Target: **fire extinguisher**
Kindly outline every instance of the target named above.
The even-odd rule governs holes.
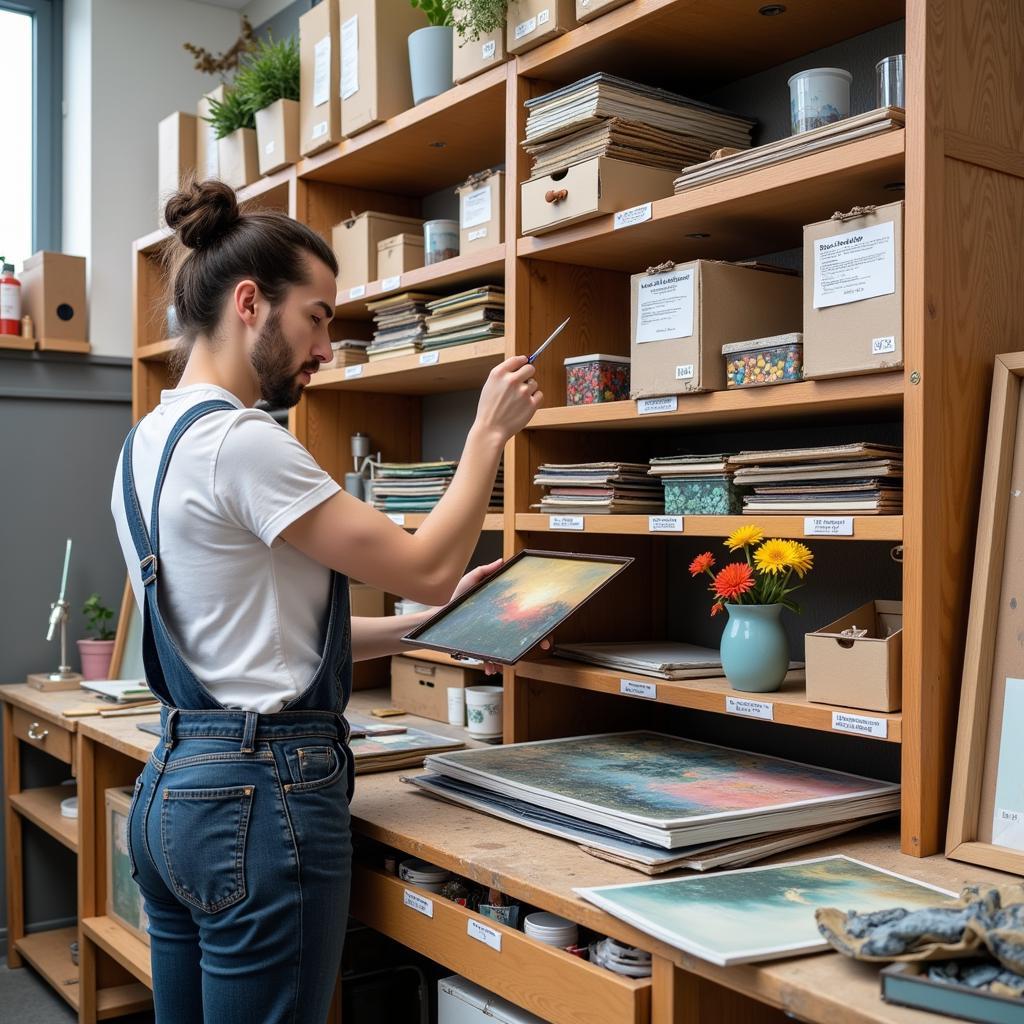
[[[19,335],[21,328],[21,282],[13,275],[14,268],[12,264],[5,262],[1,256],[0,261],[4,263],[0,275],[0,335]]]

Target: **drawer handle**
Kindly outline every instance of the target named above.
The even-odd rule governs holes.
[[[49,733],[49,729],[42,729],[42,731],[36,731],[40,729],[40,722],[33,722],[29,727],[27,733],[28,738],[34,740],[39,741],[45,739]]]
[[[549,190],[545,193],[545,201],[550,204],[554,204],[564,200],[568,197],[568,190],[563,188],[564,189],[553,190],[555,189]]]

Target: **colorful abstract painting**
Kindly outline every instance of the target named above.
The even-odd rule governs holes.
[[[579,895],[621,919],[679,949],[723,966],[817,951],[828,948],[817,929],[814,912],[817,908],[832,907],[863,912],[899,907],[917,909],[939,905],[956,895],[843,856],[830,857],[665,881],[575,890]]]
[[[623,568],[622,563],[530,555],[526,555],[495,576],[477,591],[435,623],[415,634],[415,642],[505,663],[513,663],[543,640],[559,622]]]

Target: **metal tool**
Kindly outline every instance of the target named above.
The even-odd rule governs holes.
[[[533,354],[528,357],[528,363],[533,364],[535,361],[563,330],[566,326],[571,318],[571,316],[565,319],[551,334]]]

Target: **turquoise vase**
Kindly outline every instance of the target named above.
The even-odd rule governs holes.
[[[789,659],[788,643],[780,617],[783,604],[751,605],[726,603],[729,619],[722,637],[720,648],[723,671],[733,689],[746,692],[766,693],[779,690],[788,669]]]

